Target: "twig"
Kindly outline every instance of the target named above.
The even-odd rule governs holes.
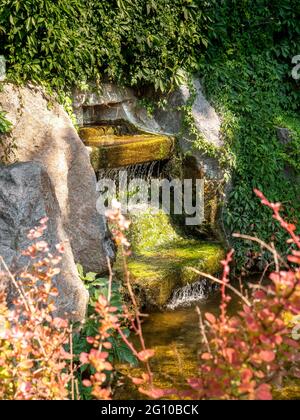
[[[80,400],[81,399],[80,396],[79,388],[78,379],[76,379],[75,382],[76,390],[77,400]]]
[[[238,296],[242,299],[245,304],[250,307],[252,306],[250,301],[244,296],[235,288],[229,284],[218,279],[217,279],[211,275],[201,272],[192,267],[189,267],[187,268],[199,275],[208,279],[214,282],[223,286],[224,285],[232,291]]]
[[[273,251],[274,259],[275,266],[276,268],[276,272],[279,273],[280,269],[279,267],[278,252],[276,251],[274,243],[272,241],[271,246],[273,248],[274,252]]]
[[[260,245],[267,250],[274,255],[274,261],[276,257],[286,268],[290,267],[288,265],[281,255],[271,246],[267,244],[263,241],[258,238],[247,235],[245,235],[236,233],[232,235],[234,236],[233,237],[242,239],[247,240],[258,243]]]
[[[269,269],[274,263],[275,262],[272,262],[270,263],[266,266],[262,275],[260,279],[260,280],[259,284],[261,285],[264,279],[266,274]]]
[[[71,324],[70,329],[70,336],[69,334],[70,347],[71,359],[70,364],[71,382],[71,396],[73,402],[75,399],[75,387],[74,368],[74,362],[73,343],[73,327]]]
[[[0,256],[0,261],[4,267],[9,277],[13,283],[20,296],[22,300],[26,310],[32,314],[34,313],[30,304],[27,300],[26,295],[22,287],[18,285],[17,281],[10,271],[2,256]],[[41,340],[38,333],[37,334],[37,340],[40,346],[45,357],[47,357],[47,355]]]
[[[203,339],[208,351],[208,353],[212,354],[208,339],[205,331],[205,327],[203,321],[202,314],[200,308],[197,306],[196,310],[199,316],[199,322],[200,330],[202,334]]]
[[[26,296],[24,292],[20,286],[18,284],[15,278],[10,271],[2,256],[0,256],[0,261],[12,282],[15,287],[17,290],[20,296],[23,301],[25,307],[28,312],[31,312],[30,306],[28,302],[27,301]]]
[[[110,303],[112,295],[112,291],[113,273],[111,263],[109,257],[107,257],[107,263],[109,271],[109,275],[108,290],[108,297],[107,299],[109,303]]]

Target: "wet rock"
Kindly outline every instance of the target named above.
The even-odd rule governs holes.
[[[156,214],[147,212],[134,216],[130,234],[130,240],[133,252],[128,264],[133,284],[143,303],[148,309],[155,308],[162,309],[168,302],[174,291],[187,285],[195,283],[202,277],[197,274],[191,268],[213,275],[219,273],[221,269],[220,261],[225,257],[225,251],[219,243],[200,242],[186,237],[179,231],[175,229],[168,215],[161,211]]]
[[[39,224],[40,220],[45,217],[49,218],[47,230],[42,239],[48,243],[51,252],[55,253],[55,244],[64,243],[65,249],[60,266],[61,273],[54,279],[54,283],[58,290],[59,294],[56,302],[57,314],[62,317],[67,317],[77,321],[82,321],[85,316],[88,299],[88,294],[78,275],[71,247],[63,225],[59,206],[52,183],[45,169],[38,163],[30,162],[26,163],[20,163],[0,168],[0,254],[14,274],[23,269],[29,262],[27,257],[21,255],[22,250],[26,249],[31,243],[27,236],[30,230]]]

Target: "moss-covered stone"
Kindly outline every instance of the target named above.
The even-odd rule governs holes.
[[[174,139],[168,136],[161,135],[145,134],[125,135],[119,136],[111,133],[107,128],[107,132],[101,127],[81,128],[80,135],[84,142],[91,150],[91,158],[94,169],[97,171],[104,168],[115,168],[148,162],[155,161],[165,160],[170,158],[174,149]]]
[[[155,215],[146,212],[142,215],[136,216],[131,230],[130,239],[132,244],[133,254],[129,260],[129,269],[131,274],[132,280],[137,288],[143,291],[147,306],[162,308],[170,298],[174,290],[199,280],[199,275],[189,269],[192,267],[209,274],[215,274],[220,271],[220,262],[224,255],[224,249],[217,243],[212,243],[200,242],[194,239],[184,238],[175,229],[172,224],[168,215],[161,211]]]

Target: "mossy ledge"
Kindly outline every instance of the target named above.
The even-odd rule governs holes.
[[[175,229],[172,224],[168,215],[162,212],[152,215],[146,212],[143,215],[135,216],[130,235],[133,251],[132,255],[129,259],[128,265],[132,281],[135,287],[143,297],[143,302],[147,308],[156,308],[163,309],[175,290],[188,284],[193,283],[199,280],[200,276],[191,270],[190,267],[209,274],[217,274],[221,268],[220,261],[225,257],[225,251],[219,243],[214,243],[200,242],[195,239],[187,238],[182,237]]]
[[[124,135],[120,136],[112,134],[109,130],[104,134],[101,131],[102,127],[85,127],[80,130],[80,135],[86,146],[90,148],[91,162],[96,173],[99,169],[124,167],[126,166],[149,162],[169,159],[172,155],[175,146],[175,142],[174,138],[165,135],[145,134]]]

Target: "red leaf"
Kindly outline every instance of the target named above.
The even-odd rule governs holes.
[[[80,356],[80,362],[83,364],[88,364],[89,362],[89,355],[86,353],[81,353]]]
[[[87,380],[83,380],[82,383],[85,387],[91,387],[92,385],[91,381]]]
[[[206,312],[205,317],[210,324],[215,324],[216,322],[216,318],[213,314],[209,313],[207,313]]]
[[[230,348],[227,348],[224,350],[225,356],[230,364],[232,364],[234,360],[234,356],[236,355],[236,351],[234,349]]]
[[[134,385],[141,385],[145,383],[145,380],[141,378],[131,378]]]
[[[156,388],[151,388],[153,389],[148,390],[141,388],[139,388],[139,392],[153,399],[159,399],[164,397],[167,396],[176,394],[179,391],[173,390],[164,390]]]
[[[196,390],[204,388],[203,387],[203,381],[199,378],[192,378],[188,380],[188,385],[189,383],[190,387]]]
[[[211,354],[209,353],[205,353],[201,355],[201,359],[204,360],[206,360],[207,361],[212,359],[213,358]]]
[[[271,351],[261,351],[259,354],[260,359],[265,362],[270,363],[274,361],[276,356],[275,356],[274,352],[270,350]]]
[[[138,353],[138,357],[140,361],[145,362],[147,361],[154,356],[155,353],[154,350],[146,350],[144,351],[140,351],[142,352]]]
[[[289,262],[297,264],[300,264],[300,257],[292,256],[288,256],[287,258]]]
[[[266,384],[263,384],[259,386],[255,393],[256,399],[258,400],[262,400],[269,401],[273,399],[272,397],[271,390],[271,386]]]

